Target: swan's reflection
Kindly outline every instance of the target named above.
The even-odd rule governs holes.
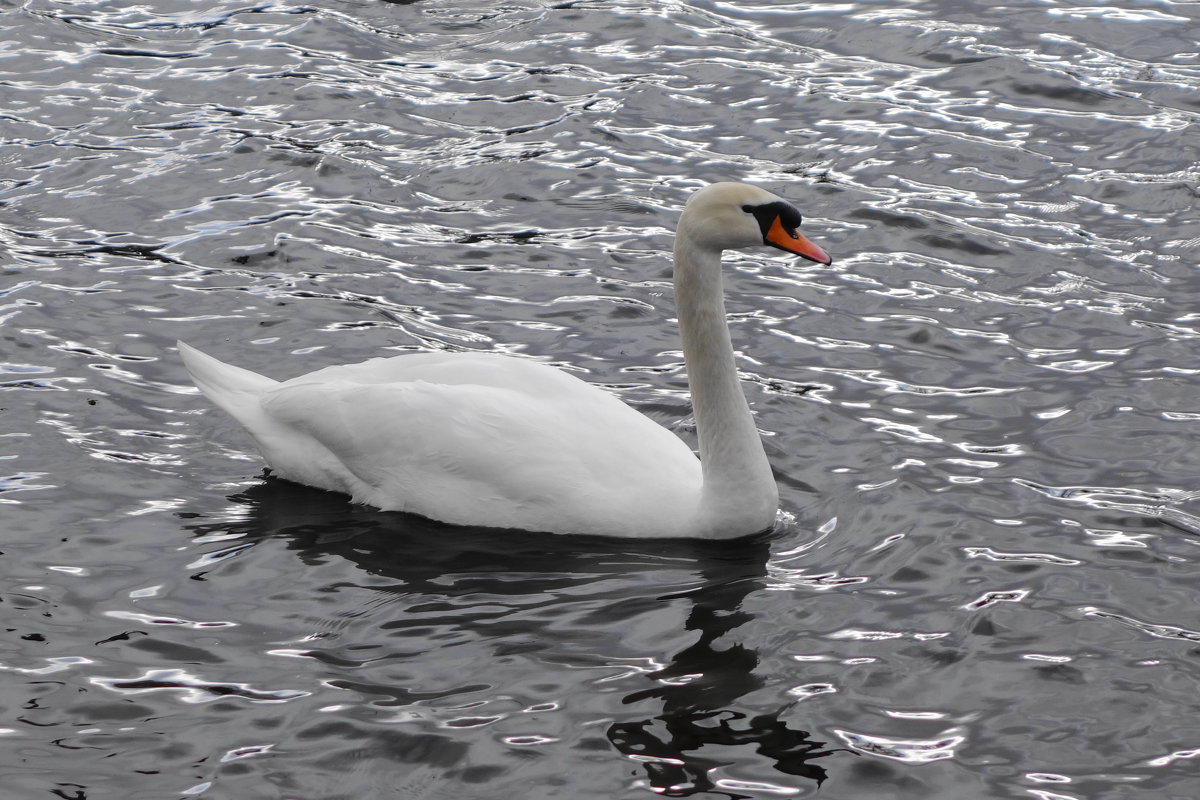
[[[752,715],[738,709],[738,700],[763,685],[755,671],[759,654],[741,644],[716,644],[721,638],[752,618],[742,607],[745,597],[762,583],[770,550],[766,541],[741,540],[729,543],[692,544],[692,555],[702,580],[699,586],[685,594],[693,606],[684,627],[699,634],[695,643],[673,655],[665,668],[646,676],[659,684],[623,698],[628,705],[651,697],[661,701],[661,712],[648,719],[617,722],[609,727],[608,738],[622,753],[642,760],[651,786],[659,794],[679,797],[716,790],[712,772],[726,762],[700,753],[706,745],[756,747],[758,753],[773,760],[778,771],[822,782],[827,771],[811,762],[832,752],[805,731],[791,729],[780,717],[784,707],[772,713]]]
[[[636,714],[613,709],[606,737],[618,751],[640,765],[652,790],[666,796],[682,796],[710,792],[741,796],[716,784],[720,766],[732,763],[728,749],[716,754],[704,748],[747,748],[772,761],[775,770],[821,783],[827,772],[814,762],[832,752],[805,731],[793,729],[780,717],[786,706],[768,714],[746,709],[741,699],[762,686],[757,652],[727,636],[753,617],[743,606],[748,595],[762,585],[771,549],[763,539],[720,543],[685,541],[629,541],[453,528],[418,518],[351,505],[341,497],[270,478],[231,498],[237,505],[236,522],[190,526],[204,535],[236,532],[255,537],[284,537],[302,560],[314,564],[340,556],[368,573],[395,581],[396,592],[442,597],[474,593],[513,598],[522,609],[554,607],[565,596],[584,594],[601,602],[588,616],[589,624],[600,624],[608,639],[669,604],[687,609],[683,628],[697,637],[676,653],[656,655],[662,668],[632,679],[646,684],[622,697],[622,704],[643,710]],[[387,705],[411,701],[412,695],[397,688],[335,681],[336,685],[391,697]],[[464,614],[453,621],[486,639],[497,635],[494,619]],[[663,575],[673,576],[663,589]]]

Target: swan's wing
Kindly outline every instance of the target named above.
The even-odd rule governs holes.
[[[345,380],[313,380],[348,376],[324,371],[282,384],[267,395],[263,406],[268,415],[323,446],[337,464],[313,464],[311,449],[302,453],[305,463],[287,464],[276,455],[272,465],[283,475],[314,484],[312,470],[341,471],[342,483],[316,483],[348,491],[358,500],[387,509],[408,511],[451,522],[552,530],[578,530],[583,521],[610,518],[616,513],[647,516],[662,508],[695,506],[700,484],[699,462],[680,439],[603,391],[544,366],[530,374],[538,393],[495,385],[518,382],[520,367],[488,385],[416,382],[363,384]]]

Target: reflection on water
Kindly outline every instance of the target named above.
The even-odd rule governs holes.
[[[626,711],[605,733],[615,748],[645,769],[647,785],[665,796],[685,796],[719,789],[735,798],[741,781],[713,777],[729,758],[702,753],[704,747],[743,748],[772,764],[775,770],[821,783],[827,771],[814,762],[833,752],[782,718],[791,702],[770,713],[748,713],[739,701],[763,685],[756,651],[729,638],[753,616],[741,607],[748,594],[763,589],[771,543],[762,537],[732,542],[661,541],[634,543],[577,537],[454,528],[411,516],[351,506],[335,496],[269,478],[232,498],[235,522],[188,526],[207,542],[237,542],[236,549],[269,537],[283,538],[311,568],[338,557],[384,582],[372,582],[373,591],[397,595],[410,612],[435,610],[438,620],[453,616],[456,635],[473,631],[492,653],[510,649],[506,633],[498,633],[498,607],[552,615],[558,628],[578,623],[580,631],[563,635],[587,639],[597,628],[614,634],[643,624],[639,617],[653,616],[660,604],[672,603],[686,610],[681,629],[693,642],[638,673],[638,683],[648,684],[621,697],[620,704],[654,708],[650,717],[631,719]],[[360,693],[378,708],[412,707],[456,693],[487,690],[491,685],[459,686],[449,693],[413,691],[403,686],[367,683],[348,677],[325,680],[328,685]],[[436,661],[439,637],[428,635],[429,627],[409,618],[377,624],[383,630],[405,629],[404,655]],[[359,643],[351,649],[372,652],[370,658],[350,657],[346,648],[313,648],[289,653],[312,658],[353,676],[355,669],[374,659],[389,657]],[[432,745],[467,758],[449,739],[426,736],[389,738],[389,756],[402,761],[420,760]],[[584,592],[590,600],[586,613],[576,620],[561,599]],[[628,595],[630,584],[640,583],[639,575],[647,579],[635,596]],[[659,585],[664,570],[676,576],[671,584]],[[468,724],[485,724],[484,716],[465,719]],[[218,551],[218,560],[233,552],[228,547]]]
[[[531,798],[693,796],[866,798],[1194,796],[1200,458],[1196,400],[1199,64],[1195,3],[857,2],[818,4],[620,0],[469,2],[151,0],[136,4],[28,0],[2,5],[0,148],[0,516],[0,661],[6,791],[14,796]],[[677,209],[700,182],[755,180],[798,204],[810,233],[840,256],[827,268],[746,252],[728,260],[725,290],[740,371],[780,485],[785,515],[772,538],[721,548],[594,542],[452,530],[261,479],[251,442],[193,392],[172,345],[181,338],[276,378],[398,351],[468,348],[543,360],[602,384],[686,438],[692,435],[667,269]]]
[[[704,583],[684,593],[693,606],[683,627],[698,634],[696,643],[673,655],[669,663],[646,676],[660,685],[629,694],[623,701],[630,704],[650,697],[661,702],[662,710],[649,719],[614,723],[607,735],[619,751],[644,763],[651,788],[664,796],[685,796],[718,788],[712,776],[723,761],[700,753],[705,746],[748,747],[773,762],[775,770],[821,783],[827,775],[824,768],[812,762],[830,754],[824,742],[814,741],[808,731],[796,730],[779,718],[785,709],[751,716],[737,709],[739,700],[763,684],[754,672],[760,662],[756,652],[740,644],[717,644],[722,638],[752,617],[740,607],[748,592],[761,588],[769,553],[765,542],[755,542],[746,553],[736,543],[718,557],[700,558],[697,566]],[[737,781],[719,781],[722,789],[736,789]]]

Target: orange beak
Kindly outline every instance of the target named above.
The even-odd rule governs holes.
[[[829,265],[832,261],[831,257],[820,248],[797,231],[789,231],[785,229],[780,218],[776,217],[766,234],[765,239],[766,243],[820,264]]]

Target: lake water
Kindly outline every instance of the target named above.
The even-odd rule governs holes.
[[[1,524],[0,781],[6,798],[254,799],[736,798],[1112,800],[1200,796],[1200,275],[1200,6],[1196,2],[1047,0],[802,3],[619,0],[382,2],[0,1]],[[728,258],[728,305],[745,385],[780,483],[784,516],[771,536],[723,545],[607,541],[458,529],[350,505],[343,498],[265,478],[250,439],[192,388],[173,346],[177,339],[277,378],[380,355],[431,349],[496,351],[557,364],[606,387],[693,442],[669,281],[671,230],[688,193],[711,180],[755,181],[797,203],[809,235],[836,258],[828,268],[757,250]]]

